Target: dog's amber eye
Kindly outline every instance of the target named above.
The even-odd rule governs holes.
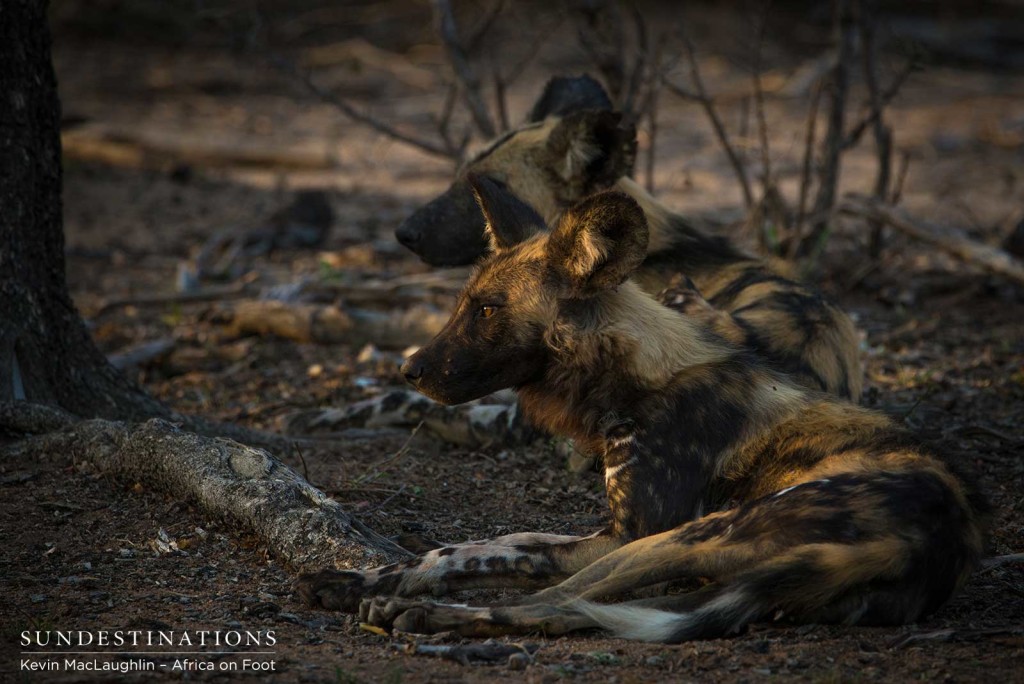
[[[482,318],[489,318],[495,314],[497,310],[497,307],[488,305],[483,305],[480,309],[479,313]]]

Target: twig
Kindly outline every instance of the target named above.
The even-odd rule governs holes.
[[[384,122],[368,114],[358,110],[341,97],[324,89],[315,83],[309,75],[301,70],[292,62],[279,55],[273,55],[268,58],[269,64],[279,71],[288,75],[302,83],[309,92],[324,102],[332,105],[349,118],[393,139],[434,155],[458,160],[460,151],[448,144],[440,144],[404,133]]]
[[[386,472],[387,467],[393,464],[405,455],[408,451],[411,443],[424,423],[421,420],[413,429],[405,442],[394,454],[374,465],[365,473],[359,477],[353,482],[360,484],[369,481],[375,480]]]
[[[297,443],[293,443],[293,448],[299,458],[303,473],[303,477],[308,481],[310,481],[307,462],[301,449]]]
[[[457,26],[450,0],[433,0],[437,30],[444,45],[456,77],[462,85],[462,95],[477,128],[485,138],[495,137],[496,129],[481,95],[481,81],[467,54],[466,47],[459,41]]]
[[[727,156],[741,185],[745,205],[748,211],[754,206],[754,200],[751,188],[744,167],[730,141],[727,133],[712,101],[708,95],[701,76],[692,41],[681,27],[679,33],[689,62],[691,79],[693,86],[696,90],[695,94],[676,85],[664,77],[663,82],[668,89],[683,98],[695,100],[702,105],[711,123],[715,133]]]
[[[119,370],[138,367],[167,354],[175,348],[176,340],[172,336],[142,343],[127,350],[108,356],[108,360],[111,365]]]
[[[247,296],[251,292],[247,282],[223,287],[213,287],[202,290],[190,292],[181,292],[134,296],[109,300],[103,304],[92,318],[97,318],[114,309],[129,306],[151,306],[218,301]]]
[[[965,238],[962,234],[950,228],[914,219],[901,209],[889,206],[869,198],[857,197],[849,197],[838,207],[841,213],[871,220],[878,220],[914,238],[935,246],[966,261],[980,266],[991,272],[1007,277],[1019,283],[1024,283],[1024,264],[1003,250]]]
[[[901,199],[903,190],[909,169],[910,159],[910,154],[909,150],[902,150],[900,157],[900,165],[896,175],[896,179],[893,185],[889,200],[889,204],[897,205]]]
[[[853,0],[835,0],[835,27],[838,49],[829,87],[830,107],[817,195],[812,210],[813,223],[811,232],[799,251],[805,255],[821,248],[828,232],[832,209],[835,205],[840,169],[840,160],[843,138],[846,99],[849,80],[849,64],[854,52],[855,37],[854,33]]]
[[[860,139],[869,126],[873,125],[878,117],[897,95],[908,78],[918,67],[916,59],[911,58],[894,79],[893,83],[886,89],[879,94],[879,110],[871,107],[866,115],[854,125],[845,138],[842,147],[845,151],[857,145]]]
[[[364,515],[375,512],[382,509],[394,499],[405,491],[407,487],[407,483],[403,483],[397,490],[392,493],[382,501],[376,505],[365,510],[361,513]]]

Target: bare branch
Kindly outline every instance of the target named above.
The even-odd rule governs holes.
[[[753,70],[753,79],[755,114],[757,118],[762,167],[763,167],[762,182],[765,197],[769,192],[769,188],[773,185],[770,155],[770,149],[765,111],[764,91],[761,75],[761,61],[769,8],[770,0],[763,3],[756,29]]]
[[[508,112],[506,88],[506,83],[501,73],[499,64],[492,49],[490,58],[491,62],[492,75],[495,103],[501,132],[507,132],[510,128],[510,124]]]
[[[646,161],[645,178],[646,190],[653,194],[655,187],[654,179],[658,125],[657,115],[658,111],[658,100],[660,92],[663,58],[663,40],[661,36],[656,42],[653,60],[647,86],[647,99],[644,107],[648,123],[648,149]]]
[[[644,80],[644,73],[650,54],[650,34],[642,14],[635,5],[630,8],[635,29],[637,42],[637,52],[635,61],[629,77],[625,85],[625,90],[621,98],[621,107],[624,112],[633,112],[634,104]],[[622,48],[623,65],[625,68],[625,44]]]
[[[542,30],[534,32],[535,37],[525,55],[504,74],[503,79],[506,86],[510,85],[522,75],[526,68],[540,53],[540,49],[556,32],[562,26],[563,18],[560,14],[550,25]]]
[[[835,0],[835,29],[838,46],[835,63],[829,85],[830,107],[819,180],[819,185],[812,212],[813,227],[801,250],[801,254],[807,254],[818,249],[827,233],[838,186],[843,138],[846,99],[849,81],[850,62],[854,53],[856,23],[853,14],[853,0]]]
[[[437,29],[447,53],[456,77],[462,85],[462,94],[476,127],[484,137],[489,138],[496,136],[496,128],[481,94],[482,82],[468,56],[466,47],[460,42],[453,10],[449,0],[433,0]]]
[[[488,34],[505,7],[505,0],[498,0],[489,7],[487,14],[483,17],[475,28],[471,30],[465,42],[465,48],[468,55],[477,52],[483,44],[483,40]]]
[[[878,109],[873,104],[867,113],[849,132],[843,142],[843,149],[849,149],[856,146],[859,142],[861,137],[868,127],[874,125],[886,107],[891,103],[911,74],[917,70],[918,66],[916,59],[909,59],[903,69],[899,72],[890,86],[878,95]]]
[[[458,93],[458,85],[454,82],[449,85],[441,111],[437,118],[438,132],[446,147],[450,149],[455,149],[459,147],[451,140],[450,132],[450,125],[455,103]]]
[[[342,112],[345,116],[393,139],[434,155],[457,160],[460,156],[460,151],[447,144],[440,144],[405,133],[378,119],[357,109],[344,99],[316,84],[308,74],[298,68],[293,62],[278,55],[268,57],[269,64],[279,71],[296,79],[304,85],[309,92],[324,102],[332,105]]]
[[[681,38],[689,62],[692,85],[696,89],[695,93],[678,86],[666,78],[662,81],[669,90],[681,97],[699,102],[703,107],[711,123],[715,133],[727,156],[741,185],[745,206],[749,211],[754,205],[754,198],[746,172],[740,159],[730,141],[727,133],[714,105],[707,93],[696,58],[694,46],[688,35],[680,28],[678,32]]]
[[[797,207],[797,215],[794,225],[794,233],[791,237],[788,253],[790,259],[796,258],[801,242],[803,229],[806,217],[807,201],[810,189],[816,136],[816,127],[820,103],[823,92],[823,86],[819,83],[813,90],[807,117],[800,185]]]
[[[610,92],[611,99],[624,111],[624,95],[628,88],[626,70],[624,23],[620,4],[612,0],[597,0],[593,2],[582,2],[576,4],[579,23],[577,32],[579,41],[582,48],[601,75]]]
[[[868,90],[873,132],[878,160],[878,167],[873,194],[874,198],[883,202],[887,199],[891,177],[892,145],[892,129],[884,124],[882,117],[884,108],[879,87],[877,69],[877,44],[874,24],[877,8],[874,0],[860,0],[858,17],[862,52],[862,66],[866,85]],[[883,223],[875,221],[870,224],[871,230],[869,252],[872,257],[877,257],[881,253],[883,238]]]
[[[915,219],[901,209],[889,206],[877,200],[861,197],[847,197],[839,207],[841,213],[873,221],[880,221],[914,238],[950,253],[969,263],[978,265],[989,271],[1009,278],[1018,283],[1024,283],[1024,263],[1003,250],[967,238],[952,228]]]

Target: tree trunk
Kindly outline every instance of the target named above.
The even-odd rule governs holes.
[[[46,2],[38,0],[0,0],[0,434],[18,437],[39,432],[60,431],[22,443],[19,448],[37,448],[41,454],[73,450],[102,469],[132,479],[141,479],[179,498],[196,502],[210,515],[228,518],[258,534],[279,556],[300,567],[328,564],[348,565],[402,556],[404,551],[351,518],[338,505],[268,453],[223,440],[212,440],[185,433],[160,420],[139,426],[98,420],[78,422],[78,416],[139,421],[150,417],[182,419],[120,374],[94,345],[68,294],[65,271],[61,194],[60,105],[52,66]],[[183,421],[194,429],[265,443],[277,441],[271,436],[194,418]]]
[[[171,411],[141,391],[114,369],[94,345],[66,290],[62,218],[61,179],[60,109],[50,51],[50,37],[46,22],[47,3],[36,0],[4,0],[0,5],[0,221],[0,400],[20,399],[60,406],[77,415],[127,418],[170,417]]]

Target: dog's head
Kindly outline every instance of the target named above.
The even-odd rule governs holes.
[[[447,405],[465,402],[507,387],[519,388],[543,376],[551,356],[551,332],[566,313],[576,319],[593,318],[594,298],[620,286],[644,260],[647,244],[647,222],[637,202],[622,193],[601,192],[570,207],[553,231],[547,232],[544,218],[493,178],[470,176],[466,179],[482,210],[490,255],[481,263],[463,291],[451,319],[433,341],[408,359],[401,369],[408,381],[426,395]]]
[[[484,221],[475,203],[470,176],[485,176],[503,183],[508,190],[534,209],[547,222],[553,222],[569,206],[596,191],[611,187],[618,179],[632,171],[636,150],[636,131],[619,113],[612,111],[611,101],[599,83],[587,76],[570,78],[561,77],[550,80],[522,126],[491,141],[463,165],[448,190],[409,216],[396,230],[396,238],[432,266],[449,266],[473,263],[487,251]]]

